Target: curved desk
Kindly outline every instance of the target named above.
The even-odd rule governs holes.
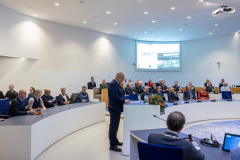
[[[150,105],[139,105],[139,102],[132,103],[124,105],[123,133],[123,146],[122,155],[129,155],[130,147],[129,149],[130,139],[129,132],[133,130],[153,129],[162,128],[166,128],[166,122],[152,116],[156,115],[165,120],[167,119],[167,117],[171,112],[178,111],[182,112],[186,118],[186,124],[199,121],[213,120],[236,119],[240,119],[240,101],[231,101],[217,100],[216,102],[206,101],[200,102],[192,101],[189,103],[185,103],[181,101],[178,102],[179,105],[174,105],[171,103],[165,103],[169,105],[165,110],[165,115],[160,115],[160,106]]]
[[[137,143],[140,142],[138,141],[147,143],[148,137],[150,133],[154,133],[161,134],[165,132],[166,128],[162,129],[156,129],[146,130],[130,131],[130,160],[137,160],[138,158],[138,152]],[[193,140],[196,141],[201,149],[200,151],[205,155],[205,160],[229,160],[229,152],[222,151],[221,147],[218,148],[208,147],[200,144],[200,139],[195,137],[193,137]],[[180,132],[179,137],[180,138],[184,138],[189,137],[185,134]]]
[[[7,160],[33,160],[46,149],[59,140],[72,133],[76,131],[91,125],[101,122],[105,121],[105,103],[99,102],[92,102],[90,103],[78,103],[50,108],[43,112],[44,117],[41,117],[41,115],[37,115],[19,116],[8,119],[5,121],[0,122],[0,131],[1,129],[0,138],[0,159]]]

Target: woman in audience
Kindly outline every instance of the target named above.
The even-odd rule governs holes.
[[[42,90],[38,89],[37,88],[32,98],[30,98],[28,103],[28,107],[30,110],[34,109],[38,111],[42,110],[46,110],[46,107],[44,106],[42,98],[40,98],[42,94]]]
[[[136,89],[139,84],[140,80],[141,79],[137,79],[137,84],[136,82],[135,87]]]
[[[202,88],[202,92],[201,90],[198,94],[198,99],[201,100],[209,100],[209,95],[207,91],[206,92],[206,88],[204,85]]]
[[[29,92],[28,97],[33,97],[34,95],[35,90],[34,87],[30,87],[30,94]]]
[[[159,95],[159,96],[163,98],[164,101],[166,101],[164,94],[162,91],[161,86],[158,86],[155,93]]]
[[[66,94],[66,90],[64,86],[62,89],[61,87],[61,92],[63,93],[59,95],[58,100],[59,105],[65,105],[70,104],[70,100],[68,95]]]
[[[225,81],[222,77],[221,82],[219,85],[219,90],[221,90],[221,86],[222,88],[224,81],[225,83]]]

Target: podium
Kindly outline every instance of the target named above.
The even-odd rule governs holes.
[[[108,102],[109,104],[108,95],[108,89],[102,89],[101,92],[101,102],[105,102],[106,105],[105,108],[108,108]]]

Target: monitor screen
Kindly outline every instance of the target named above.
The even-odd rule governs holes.
[[[240,148],[240,135],[235,135],[226,133],[225,135],[224,142],[224,147],[223,145],[224,150],[229,151],[230,151],[230,149],[236,148]]]
[[[149,71],[181,71],[181,60],[180,53],[181,43],[179,42],[154,42],[140,41],[136,41],[136,70]]]

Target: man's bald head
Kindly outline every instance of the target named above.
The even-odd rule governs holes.
[[[118,72],[115,77],[115,78],[118,82],[120,85],[121,81],[122,83],[125,77],[124,73],[122,72]]]
[[[26,99],[27,93],[27,91],[23,89],[21,89],[18,94],[18,96],[22,99]]]
[[[45,88],[44,90],[44,94],[48,96],[49,94],[50,96],[51,90],[49,88]]]

